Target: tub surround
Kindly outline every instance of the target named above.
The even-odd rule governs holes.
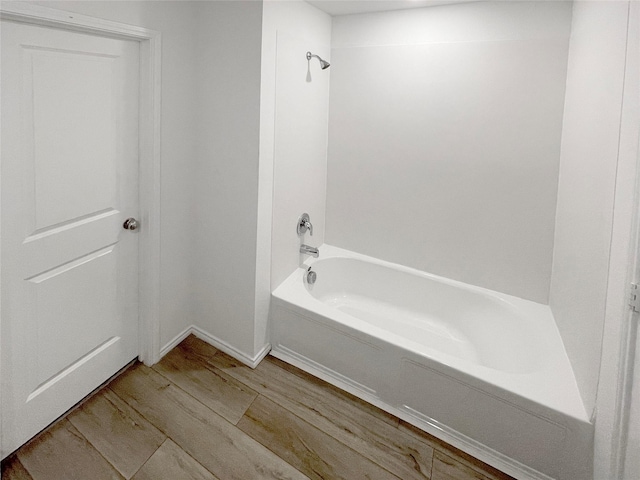
[[[309,51],[331,62],[331,38],[332,20],[330,16],[303,1],[269,1],[264,1],[263,66],[263,94],[261,100],[261,155],[271,166],[272,183],[265,191],[261,204],[271,203],[271,211],[264,211],[265,225],[268,220],[270,237],[269,280],[266,286],[269,295],[300,263],[300,243],[309,243],[313,248],[324,242],[328,128],[329,90],[332,67],[322,71],[317,60],[308,61],[305,54]],[[303,242],[295,233],[296,221],[304,210],[311,218],[314,227],[313,238],[306,234]],[[266,316],[268,316],[268,298]]]
[[[273,292],[271,314],[273,355],[310,372],[390,412],[519,479],[568,479],[588,478],[590,468],[589,453],[592,428],[552,314],[548,306],[447,279],[324,244],[318,259],[309,258]],[[317,273],[317,282],[310,286],[303,280],[309,266]]]
[[[256,334],[256,350],[268,333],[268,317],[271,292],[275,286],[282,282],[299,263],[299,239],[291,231],[300,212],[300,206],[304,204],[314,223],[314,242],[323,243],[326,181],[326,163],[329,71],[314,70],[311,83],[306,81],[308,63],[305,53],[310,50],[322,56],[330,54],[332,18],[303,0],[293,1],[264,0],[263,7],[260,111],[260,151],[258,185],[258,210],[256,260],[256,325],[260,329]]]
[[[566,98],[564,106],[563,131],[555,229],[553,264],[549,301],[575,372],[587,410],[594,412],[601,358],[611,254],[611,238],[614,215],[614,196],[616,189],[620,143],[627,41],[628,2],[576,2],[573,8],[573,23],[568,65]],[[579,288],[575,287],[579,278]]]
[[[553,240],[571,15],[571,2],[497,2],[486,1],[411,10],[334,17],[332,35],[325,243],[541,303],[547,303],[553,252]],[[359,228],[351,228],[355,217]]]

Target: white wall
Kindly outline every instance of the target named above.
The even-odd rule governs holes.
[[[305,260],[298,250],[302,242],[315,247],[324,242],[329,81],[332,68],[322,71],[316,58],[307,62],[306,52],[310,51],[330,61],[331,17],[303,1],[266,1],[264,5],[262,122],[261,127],[261,165],[272,165],[273,181],[271,249],[271,289],[275,288]],[[296,234],[296,220],[304,212],[309,213],[314,229],[313,237],[306,233],[302,241]],[[267,205],[267,196],[271,194],[270,186],[265,182],[264,197],[261,197],[261,208]]]
[[[194,248],[189,257],[194,272],[193,297],[196,325],[212,336],[252,359],[257,352],[254,340],[255,318],[258,183],[262,14],[262,2],[246,1],[197,1],[197,19],[196,96],[198,100],[197,115],[197,160],[191,186],[194,197],[194,209],[191,215],[198,219],[189,235],[194,238]]]
[[[574,370],[587,411],[592,412],[595,405],[605,313],[617,163],[621,123],[627,29],[628,2],[576,2],[573,11],[572,31],[569,55],[561,153],[550,304]]]
[[[193,281],[189,257],[193,248],[193,225],[196,221],[193,212],[194,199],[192,185],[197,144],[195,115],[198,99],[195,94],[196,45],[195,40],[195,2],[166,1],[162,2],[133,1],[123,2],[101,1],[39,1],[34,3],[49,7],[153,29],[162,33],[162,81],[161,140],[162,148],[161,171],[161,286],[160,323],[161,345],[168,343],[172,338],[194,322],[194,314],[192,297]]]
[[[638,312],[632,319],[633,314],[628,304],[628,284],[640,281],[640,253],[637,236],[640,226],[636,223],[638,203],[635,193],[640,185],[639,171],[640,165],[640,91],[637,87],[640,83],[640,2],[629,2],[629,30],[628,34],[620,138],[616,178],[611,245],[601,360],[597,394],[595,432],[594,478],[623,478],[618,469],[622,466],[626,446],[628,470],[624,480],[640,479],[640,365],[640,338],[637,338]],[[635,349],[635,373],[630,372],[632,362],[623,360]],[[625,401],[630,402],[631,410],[627,418],[619,409],[624,408]],[[633,374],[635,378],[631,397],[626,397],[631,387],[629,383]],[[579,6],[581,10],[588,8],[600,8],[591,4]],[[628,433],[628,447],[621,439]],[[633,345],[634,337],[638,343]]]
[[[544,303],[548,300],[552,256],[555,207],[571,5],[565,2],[479,2],[402,11],[335,17],[333,26],[327,203],[326,242],[335,245],[458,280]]]

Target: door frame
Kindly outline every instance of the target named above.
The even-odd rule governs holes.
[[[630,307],[631,284],[639,281],[640,267],[640,120],[640,90],[638,81],[640,77],[640,43],[640,3],[628,1],[627,44],[618,154],[606,305],[602,352],[596,405],[594,463],[595,478],[623,478],[628,445],[627,440],[630,428],[638,430],[638,426],[629,424],[629,415],[635,365],[639,365],[640,345],[636,345],[637,322],[639,314]]]
[[[160,359],[159,303],[160,299],[160,242],[161,130],[161,34],[153,30],[27,3],[10,2],[0,4],[0,19],[35,25],[47,26],[74,32],[86,33],[118,39],[138,41],[140,45],[139,144],[139,212],[142,227],[139,231],[138,280],[139,308],[138,313],[138,358],[149,366],[155,363]]]

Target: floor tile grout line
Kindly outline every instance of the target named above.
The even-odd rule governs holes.
[[[243,434],[255,441],[259,444],[266,448],[283,461],[296,470],[296,468],[284,459],[271,450],[268,446],[264,445],[247,433],[243,431],[231,422],[220,415],[208,406],[203,403],[188,392],[183,389],[173,381],[151,367],[146,367],[152,370],[174,386],[199,403]],[[216,478],[218,478],[214,471],[212,472],[191,455],[188,451],[184,450],[183,446],[174,438],[149,419],[141,412],[136,409],[134,405],[132,405],[120,396],[113,390],[109,388],[114,394],[133,409],[167,437],[165,439],[169,439],[174,443],[182,450]],[[245,416],[248,407],[238,421],[238,422]],[[259,394],[252,400],[251,405],[255,400]]]
[[[71,420],[68,415],[70,415],[82,406],[79,405],[73,408],[74,409],[66,414],[65,418],[74,428],[82,437],[107,463],[124,478],[127,480],[129,480],[120,470],[107,459],[102,453],[82,432]],[[101,391],[104,389],[102,388],[99,390]],[[92,399],[94,396],[92,394]]]
[[[157,370],[152,367],[149,367],[165,379],[184,392],[192,398],[200,403],[215,414],[231,425],[243,434],[247,436],[261,445],[283,461],[299,472],[304,475],[304,473],[297,469],[297,468],[281,457],[267,445],[262,444],[260,441],[238,427],[238,425],[243,418],[245,417],[247,412],[253,404],[261,394],[250,387],[240,380],[230,375],[229,376],[242,385],[250,391],[257,394],[235,424],[223,417],[208,406],[192,395],[187,391],[182,388],[170,379]],[[214,366],[206,362],[208,367],[222,373],[226,373]],[[172,441],[182,448],[176,441],[172,439]],[[209,472],[211,473],[215,476],[215,472]],[[186,450],[185,453],[190,454]],[[216,350],[216,355],[218,352]],[[200,357],[196,355],[199,358]]]
[[[71,408],[34,436],[16,450],[10,454],[4,459],[1,461],[3,462],[13,456],[21,463],[23,467],[32,478],[35,477],[26,464],[19,459],[19,452],[34,442],[38,441],[42,436],[65,421],[67,421],[90,446],[94,450],[125,479],[124,475],[108,460],[102,454],[84,435],[73,423],[68,417],[73,412],[79,408],[91,398],[92,398],[105,388],[105,384],[103,384]]]
[[[158,450],[170,439],[169,437],[165,435],[165,439],[163,441],[153,452],[132,475],[130,478],[134,478],[142,469],[149,461]]]
[[[257,395],[261,396],[267,400],[274,403],[305,424],[312,429],[314,429],[330,437],[338,443],[355,454],[371,462],[400,480],[402,479],[397,473],[392,471],[380,464],[375,460],[354,449],[329,433],[310,423],[306,420],[284,406],[270,398],[261,394]],[[237,427],[256,441],[270,450],[273,451],[269,446],[264,444],[250,434]],[[246,417],[246,411],[245,413],[242,418]],[[275,451],[273,453],[279,456]],[[252,403],[252,404],[258,399],[257,398]]]
[[[434,457],[435,459],[435,448],[432,453],[431,459],[431,463],[429,467],[429,479],[433,479]]]
[[[328,432],[315,426],[288,408],[269,396],[262,393],[257,392],[252,388],[241,380],[230,374],[221,370],[217,367],[209,363],[199,355],[193,354],[200,360],[204,361],[209,369],[225,373],[249,390],[257,394],[238,421],[238,423],[234,424],[219,414],[210,407],[206,405],[161,372],[152,367],[148,367],[158,374],[164,379],[208,409],[231,425],[237,428],[280,458],[286,462],[286,460],[281,457],[268,446],[263,444],[257,439],[246,432],[242,431],[237,425],[246,415],[247,412],[260,395],[276,404],[297,418],[311,427],[329,436],[350,450],[374,463],[381,468],[393,475],[397,477],[397,474],[386,468],[375,460],[359,452],[333,436]],[[429,473],[429,479],[433,474],[433,468],[435,453],[436,450],[452,459],[450,451],[440,449],[436,441],[434,445],[427,441],[420,438],[416,435],[406,431],[403,431],[404,434],[413,438],[433,450],[431,458],[431,470]],[[304,381],[309,381],[303,376],[299,375],[274,363],[275,367],[284,371],[292,374]],[[486,477],[485,472],[478,470],[476,466],[467,465],[469,468]],[[182,448],[178,443],[165,432],[161,430],[165,435]],[[391,426],[401,431],[400,424]],[[364,413],[373,418],[378,418],[368,412]],[[145,417],[141,412],[137,412],[141,415],[148,421],[153,424],[150,420]],[[217,355],[221,351],[217,351],[213,356]],[[123,399],[128,404],[135,409],[135,408]],[[463,462],[466,464],[471,462]],[[158,429],[160,428],[154,424]]]
[[[441,445],[435,436],[436,440],[430,440],[422,438],[417,434],[413,433],[407,428],[402,429],[400,420],[396,425],[389,424],[398,430],[432,449],[434,454],[432,455],[431,468],[431,472],[429,472],[429,478],[431,478],[433,469],[433,460],[436,451],[451,458],[455,461],[464,465],[487,478],[488,480],[492,480],[496,479],[496,475],[487,471],[476,465],[472,462],[467,460],[454,451]],[[296,372],[281,366],[275,362],[271,363],[276,367],[292,374],[304,381],[309,381],[304,375],[300,375]],[[325,382],[332,387],[331,390],[336,389],[340,390],[339,388],[326,381],[319,379],[324,382]],[[365,414],[373,418],[377,418],[376,416],[365,410]],[[293,412],[287,409],[291,413],[304,420]],[[303,370],[300,372],[313,376]],[[347,398],[346,401],[350,401],[352,399]],[[285,409],[287,408],[281,405]]]
[[[221,378],[225,378],[224,376],[230,377],[233,381],[239,383],[243,386],[246,391],[254,393],[256,397],[260,394],[248,385],[216,367],[206,362],[207,370],[217,375]],[[227,419],[187,391],[168,377],[154,367],[161,362],[159,362],[150,367],[153,371],[157,373],[170,382],[185,393],[199,402],[232,425],[237,425],[235,424]],[[221,372],[225,376],[220,375]],[[251,403],[256,399],[254,398]],[[214,370],[217,372],[219,373],[215,373]],[[242,415],[239,417],[242,418]]]
[[[157,370],[152,367],[147,367],[152,369],[156,373],[161,376],[166,380],[170,382],[173,386],[177,388],[196,401],[212,412],[217,416],[221,418],[226,422],[233,426],[237,426],[232,422],[230,421],[197,398],[190,393]]]
[[[68,417],[74,411],[76,411],[76,408],[80,408],[80,406],[77,406],[67,413],[64,418],[78,433],[91,447],[96,453],[124,479],[128,480],[116,466],[111,463],[93,443],[78,429]],[[101,392],[104,388],[104,385],[100,389]],[[23,464],[27,470],[28,472],[28,468]],[[32,477],[34,476],[29,472]]]
[[[34,479],[33,475],[26,465],[20,460],[17,454],[17,451],[12,454],[12,455],[15,454],[16,460],[21,461],[19,462],[23,465],[22,466],[32,479]],[[9,456],[4,459],[3,462],[7,459],[11,457]]]
[[[32,475],[27,469],[18,457],[16,453],[14,452],[6,457],[0,462],[2,467],[6,467],[6,462],[13,458],[12,463],[17,461],[27,474],[31,480],[34,480]],[[0,480],[2,477],[2,471],[0,468]]]
[[[213,472],[212,472],[192,455],[188,452],[181,446],[178,443],[171,439],[172,443],[173,443],[186,455],[193,460],[196,464],[200,465],[203,469],[210,473],[215,479],[216,479],[220,478]]]
[[[296,467],[292,465],[275,452],[269,445],[264,444],[250,434],[242,430],[238,425],[243,418],[244,418],[251,407],[260,396],[274,403],[312,428],[321,432],[332,438],[339,443],[359,456],[364,458],[370,461],[397,478],[400,479],[396,473],[390,471],[376,461],[355,450],[329,433],[317,427],[279,403],[273,399],[259,392],[255,392],[255,390],[245,383],[232,375],[229,375],[236,381],[244,386],[244,387],[257,394],[250,404],[245,410],[236,424],[224,419],[226,421],[261,445],[266,448],[279,458],[295,468]],[[206,362],[209,368],[224,373],[226,373],[210,363]],[[155,369],[152,369],[169,381],[175,384],[172,380],[163,375]],[[194,399],[200,401],[188,392],[181,388],[186,393]],[[213,411],[211,408],[206,405],[204,406]],[[216,351],[215,356],[221,351]],[[199,358],[201,357],[199,355],[193,354]],[[301,379],[306,381],[306,379],[299,377]],[[277,364],[276,367],[281,368]],[[220,416],[217,412],[213,412]]]
[[[161,430],[152,422],[151,422],[139,412],[131,405],[119,396],[110,388],[110,384],[134,365],[129,365],[128,368],[121,370],[118,375],[113,377],[105,384],[101,386],[100,390],[91,396],[92,399],[99,393],[107,390],[118,398],[132,409],[164,435],[165,438],[164,442],[169,437]],[[81,408],[86,402],[83,401],[81,405],[78,405],[68,412],[65,417],[87,441],[120,475],[127,480],[130,480],[135,474],[128,478],[120,471],[116,465],[115,465],[104,456],[98,447],[93,444],[70,419],[69,416],[74,412]],[[157,447],[152,454],[147,458],[143,464],[157,451]],[[111,403],[109,399],[105,399]],[[111,404],[116,408],[116,405]]]
[[[267,445],[262,444],[260,441],[238,427],[241,420],[245,417],[247,412],[253,404],[262,394],[258,392],[240,380],[228,374],[226,374],[242,385],[250,391],[257,394],[235,424],[226,419],[182,388],[170,379],[152,367],[151,367],[154,371],[170,382],[178,388],[213,412],[215,414],[219,416],[228,423],[241,432],[264,447],[276,456],[296,470],[301,471],[281,457]],[[205,361],[208,369],[215,370],[222,373],[227,373],[214,366]],[[195,355],[200,361],[200,355]],[[176,444],[182,448],[177,442]],[[215,477],[215,473],[211,472],[214,475]],[[214,355],[218,353],[218,350]]]
[[[397,428],[400,426],[400,419],[395,415],[362,399],[355,395],[335,385],[328,381],[315,376],[308,372],[291,364],[285,362],[274,356],[268,355],[265,359],[275,366],[296,376],[304,382],[309,382],[309,376],[312,382],[320,382],[327,385],[329,390],[336,395],[340,396],[345,401],[356,404],[357,407],[360,408],[361,402],[379,411],[383,412],[384,416],[390,416],[397,420],[391,423],[385,420],[381,417],[380,419],[386,423]],[[365,412],[374,417],[377,417],[365,409]],[[285,366],[280,365],[285,363]]]
[[[376,460],[354,449],[335,437],[330,433],[312,424],[305,419],[277,401],[267,395],[260,393],[258,393],[268,400],[276,404],[297,418],[311,427],[329,436],[348,449],[354,452],[358,455],[369,460],[396,477],[400,478],[397,473],[391,471],[382,465]],[[435,451],[434,447],[421,439],[400,430],[400,432],[411,437]],[[302,376],[295,375],[295,373],[283,368],[276,364],[274,366],[297,376],[304,381],[309,381]],[[383,422],[383,420],[379,419],[365,410],[365,414],[370,417]],[[433,452],[431,458],[431,471],[433,468]],[[400,427],[389,424],[388,425],[394,428],[398,428]],[[431,479],[431,472],[430,470],[428,478]]]
[[[361,456],[367,459],[393,475],[398,477],[398,474],[381,465],[378,461],[354,449],[335,437],[330,433],[308,422],[308,421],[267,395],[264,397],[277,404],[302,421],[328,435],[335,440]],[[305,382],[310,381],[305,376],[299,375],[295,372],[281,366],[276,363],[273,363],[274,366],[297,377]],[[399,424],[395,425],[388,423],[365,410],[362,410],[367,417],[386,424],[393,428],[399,429]],[[402,433],[410,436],[414,439],[432,450],[434,450],[433,446],[427,442],[415,436],[399,430]],[[326,381],[318,379],[332,387],[339,388]],[[351,398],[341,398],[341,401],[351,402]],[[431,469],[433,469],[433,453],[431,456]],[[429,472],[429,478],[431,478],[431,472]],[[333,388],[330,389],[333,395]]]
[[[463,465],[481,475],[488,480],[500,480],[500,477],[504,475],[496,469],[498,474],[488,471],[481,466],[474,464],[473,461],[468,460],[458,453],[453,445],[445,446],[441,445],[438,441],[428,441],[420,440],[431,446],[434,451],[434,459],[435,457],[435,452],[442,454],[458,463]],[[407,433],[417,440],[419,434],[411,433]],[[465,455],[470,455],[460,450],[458,451]],[[478,462],[482,462],[472,456],[471,456],[471,457]],[[405,426],[405,432],[410,432]],[[488,468],[493,469],[496,467],[487,466]],[[433,468],[433,459],[432,461],[432,470]]]
[[[309,476],[282,457],[268,445],[264,444],[250,434],[244,431],[236,425],[235,427],[242,432],[267,449],[283,461],[289,465],[294,469],[299,472],[306,477],[310,477]],[[242,416],[238,423],[245,417],[250,408],[257,400],[262,394],[258,393],[258,394],[249,407]]]
[[[241,421],[246,415],[253,405],[258,399],[258,398],[262,396],[262,394],[258,393],[254,399],[253,399],[249,405],[245,410],[235,426],[237,428],[239,428],[238,425]],[[267,398],[265,397],[264,397],[262,398]]]
[[[216,480],[218,477],[215,473],[211,471],[195,458],[180,445],[174,440],[167,436],[163,442],[143,464],[136,472],[131,478],[135,477],[136,474],[141,471],[143,467],[147,464],[153,455],[163,446],[169,441],[170,441],[175,445],[186,455],[198,465],[213,476]]]
[[[161,431],[158,427],[143,416],[128,403],[114,392],[109,386],[111,383],[119,377],[113,377],[110,381],[99,390],[96,394],[91,396],[91,399],[95,398],[99,394],[107,390],[143,418],[165,437],[162,443],[164,443],[168,437],[165,433]],[[89,401],[87,401],[75,407],[72,411],[68,412],[65,418],[81,433],[83,433],[78,426],[71,419],[72,414],[77,411]],[[117,466],[107,459],[102,453],[99,448],[87,439],[92,446],[127,480],[133,477],[135,473],[128,478],[124,473],[119,470]],[[105,401],[112,405],[115,410],[121,410],[111,400],[103,396]],[[156,452],[159,447],[157,447],[143,463],[143,465],[147,462],[152,455]],[[119,373],[124,374],[126,370]],[[140,468],[135,471],[137,472]]]
[[[359,452],[343,442],[336,438],[328,432],[325,431],[312,424],[272,398],[257,391],[257,395],[252,401],[250,405],[245,410],[243,414],[234,426],[257,442],[262,445],[281,459],[286,462],[282,457],[272,450],[270,446],[264,444],[250,434],[242,430],[238,425],[245,416],[257,399],[261,396],[267,400],[274,403],[310,427],[330,437],[343,446],[357,455],[368,460],[397,478],[400,479],[398,475],[381,465],[375,460]],[[240,383],[251,391],[256,391],[245,383],[232,375],[229,375],[235,380]],[[212,365],[207,362],[209,368],[226,373],[222,371],[214,365]],[[298,376],[301,380],[308,381],[305,378]],[[220,352],[218,351],[213,355],[216,355]],[[288,373],[288,370],[282,369],[284,371]],[[277,364],[276,367],[281,369]]]
[[[111,392],[119,398],[148,422],[163,434],[165,438],[159,447],[158,446],[131,478],[133,478],[159,449],[169,440],[176,445],[187,455],[191,458],[198,464],[202,466],[203,468],[217,479],[218,477],[196,459],[187,451],[182,446],[179,442],[148,418],[145,416],[132,405],[116,393],[113,389],[109,388],[110,393]],[[177,388],[183,391],[179,386],[169,379],[155,370],[153,370]],[[195,400],[197,400],[187,392],[185,393]],[[203,404],[206,408],[210,408]],[[153,367],[146,367],[149,368]]]
[[[499,480],[498,476],[494,475],[493,473],[482,470],[467,461],[465,463],[461,462],[458,458],[454,457],[451,453],[447,453],[440,451],[439,453],[447,458],[453,462],[457,464],[461,464],[464,466],[466,466],[482,477],[482,480]]]
[[[148,418],[141,412],[132,405],[125,399],[120,396],[112,389],[108,387],[110,391],[119,398],[131,408],[134,410],[143,418],[161,432],[165,437],[162,443],[144,463],[145,465],[149,460],[166,441],[170,440],[182,450],[186,454],[193,458],[198,464],[202,465],[204,469],[213,475],[216,479],[218,478],[215,473],[211,471],[203,465],[188,452],[183,447],[179,442],[163,429],[159,426],[155,424],[152,420]],[[180,388],[169,379],[163,376],[162,377],[164,378],[177,388]],[[142,467],[141,467],[135,472],[137,473]],[[155,372],[158,373],[160,376],[160,372]],[[186,392],[189,396],[193,397]],[[226,419],[222,418],[229,423]],[[150,366],[145,368],[151,368]],[[211,409],[205,405],[205,407]],[[183,391],[185,390],[179,389]]]

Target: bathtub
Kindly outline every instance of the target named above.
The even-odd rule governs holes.
[[[362,255],[325,244],[320,247],[320,258],[308,260],[273,291],[270,314],[272,354],[364,399],[441,439],[519,479],[585,480],[591,477],[593,427],[584,408],[570,364],[552,314],[548,306],[455,281]],[[305,281],[308,267],[317,273],[317,281],[312,286]]]

